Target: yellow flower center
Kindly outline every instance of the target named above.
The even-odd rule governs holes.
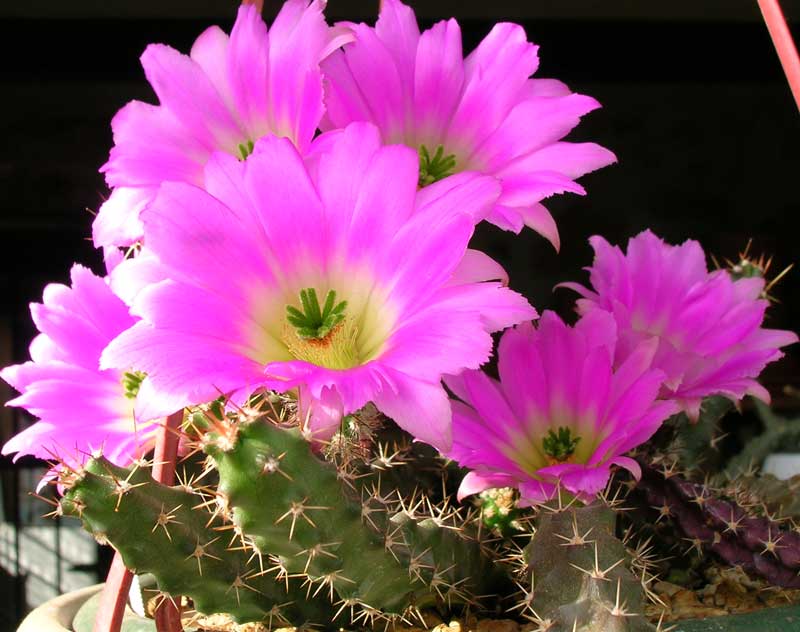
[[[346,318],[331,329],[323,338],[317,338],[303,337],[298,331],[297,327],[286,321],[282,331],[282,340],[291,354],[297,359],[330,369],[348,369],[361,364],[357,342],[358,334],[358,329],[350,318]]]

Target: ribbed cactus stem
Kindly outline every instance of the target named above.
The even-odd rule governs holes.
[[[745,481],[739,481],[734,489],[717,489],[705,484],[694,483],[673,472],[667,476],[641,459],[644,474],[635,491],[644,498],[646,504],[664,517],[672,519],[696,549],[716,554],[730,564],[763,577],[773,585],[788,588],[800,588],[800,536],[791,526],[785,517],[771,513],[768,499],[759,502],[756,495],[748,494],[746,506],[736,502],[735,494],[741,495]]]
[[[270,569],[269,560],[261,557],[226,523],[216,501],[182,489],[168,487],[155,482],[145,468],[121,469],[101,457],[89,460],[82,471],[73,478],[61,501],[64,514],[80,517],[85,527],[100,541],[111,543],[120,553],[127,567],[138,572],[149,572],[155,576],[160,590],[166,595],[184,595],[191,598],[197,611],[208,614],[226,612],[239,622],[270,620],[278,617],[280,621],[327,623],[333,614],[329,606],[321,599],[306,598],[305,590]]]
[[[410,608],[418,608],[444,601],[470,601],[473,586],[492,577],[490,562],[481,556],[480,545],[447,522],[447,510],[431,513],[422,499],[400,502],[394,489],[384,493],[380,485],[380,475],[358,479],[318,457],[297,428],[286,428],[259,420],[237,425],[234,434],[223,430],[217,439],[207,437],[204,444],[219,473],[219,493],[233,513],[235,523],[251,540],[256,549],[275,555],[286,574],[302,576],[311,594],[322,594],[341,605],[348,605],[396,616],[407,614]]]
[[[526,550],[532,588],[522,604],[539,628],[551,632],[646,632],[654,629],[643,616],[644,591],[640,581],[630,569],[631,558],[624,544],[614,534],[616,515],[614,511],[599,501],[589,506],[542,510],[534,535]]]

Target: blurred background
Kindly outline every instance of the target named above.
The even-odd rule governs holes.
[[[715,256],[733,258],[752,239],[752,253],[774,255],[773,271],[777,272],[797,259],[798,185],[800,181],[800,119],[754,0],[492,0],[411,0],[424,26],[453,15],[461,21],[467,51],[500,19],[520,22],[540,48],[540,76],[560,78],[576,90],[596,97],[605,107],[587,117],[570,139],[595,141],[617,152],[619,164],[581,179],[590,195],[557,198],[549,202],[563,237],[560,255],[530,230],[517,237],[481,226],[474,240],[507,267],[514,286],[539,307],[570,313],[573,296],[566,292],[551,293],[558,281],[586,279],[581,269],[592,261],[587,237],[598,233],[619,244],[648,226],[672,243],[695,237]],[[195,37],[212,22],[229,31],[238,5],[232,0],[4,0],[0,1],[0,134],[0,365],[25,361],[33,330],[27,304],[39,300],[45,283],[66,281],[71,263],[77,260],[102,273],[101,260],[88,239],[92,215],[108,192],[97,169],[105,162],[111,144],[110,119],[130,99],[154,100],[137,60],[148,42],[165,42],[187,53]],[[0,630],[13,630],[26,610],[60,593],[97,582],[109,559],[75,524],[40,518],[49,507],[30,495],[43,471],[40,462],[0,460]],[[800,271],[792,271],[773,293],[782,301],[770,311],[768,326],[800,330]],[[764,377],[779,407],[797,409],[797,401],[782,395],[785,385],[800,387],[800,348],[794,349]],[[329,0],[330,19],[375,20],[378,0]],[[0,437],[3,441],[32,421],[18,410],[1,409]],[[800,0],[782,0],[783,7],[797,34]],[[273,17],[280,3],[266,0],[265,16]],[[4,402],[13,395],[3,382],[0,397]]]

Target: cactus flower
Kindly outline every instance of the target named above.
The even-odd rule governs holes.
[[[725,270],[708,271],[704,252],[696,241],[689,240],[678,246],[669,245],[648,230],[629,240],[626,253],[596,235],[589,240],[595,252],[595,261],[589,270],[592,290],[574,282],[561,285],[579,292],[578,310],[581,314],[602,311],[612,314],[617,324],[620,342],[616,354],[616,364],[622,363],[641,340],[654,338],[659,341],[654,364],[667,375],[661,396],[675,399],[691,418],[698,418],[702,398],[719,394],[735,401],[749,394],[769,403],[769,393],[755,380],[766,365],[782,357],[781,347],[797,342],[797,335],[789,331],[762,328],[768,301],[762,297],[764,279],[756,277],[735,279]]]
[[[185,183],[166,183],[142,217],[148,250],[161,263],[163,280],[143,288],[132,303],[142,321],[113,341],[103,356],[103,366],[134,366],[148,373],[157,394],[150,402],[155,415],[226,395],[240,402],[259,389],[298,390],[301,414],[317,437],[332,434],[343,416],[371,402],[418,438],[443,449],[450,445],[450,409],[440,376],[479,366],[492,355],[491,332],[536,316],[527,301],[504,286],[502,268],[486,256],[467,249],[476,217],[490,209],[499,192],[495,179],[468,173],[419,191],[417,152],[402,146],[381,147],[378,131],[369,124],[353,124],[334,138],[326,139],[306,164],[290,141],[269,136],[259,141],[246,162],[220,152],[207,164],[205,189]]]
[[[255,4],[242,5],[229,38],[218,26],[207,29],[195,42],[188,57],[165,45],[150,44],[140,58],[144,71],[160,102],[158,106],[136,101],[125,105],[112,120],[115,146],[102,170],[113,193],[101,207],[93,226],[95,246],[128,245],[142,238],[140,212],[153,198],[160,182],[173,180],[202,184],[204,165],[214,151],[223,151],[245,159],[258,139],[270,132],[290,139],[302,152],[308,148],[323,114],[322,83],[319,61],[350,37],[346,29],[328,27],[323,16],[324,0],[287,0],[268,32]]]
[[[379,126],[385,142],[406,144],[421,153],[421,187],[458,172],[472,169],[499,178],[503,191],[486,219],[495,225],[518,233],[526,224],[559,247],[559,236],[554,220],[541,201],[550,196],[566,192],[585,194],[575,178],[615,162],[614,154],[596,144],[563,142],[562,138],[577,125],[582,116],[600,106],[594,98],[573,93],[560,81],[529,78],[538,68],[537,46],[529,43],[522,27],[509,23],[498,23],[471,54],[463,58],[460,27],[454,19],[441,22],[421,34],[413,10],[398,0],[383,0],[375,28],[363,24],[351,25],[356,39],[324,60],[326,114],[321,127],[327,130],[341,128],[353,121],[369,121]]]
[[[44,289],[43,302],[30,305],[33,319],[40,332],[30,346],[31,361],[4,368],[0,376],[22,394],[7,404],[24,408],[40,420],[10,439],[3,447],[3,454],[32,455],[45,459],[59,459],[69,464],[81,463],[93,450],[101,449],[108,460],[125,466],[150,446],[156,424],[137,414],[139,397],[147,398],[147,383],[140,372],[99,368],[100,354],[109,342],[135,323],[125,304],[113,294],[106,282],[79,264],[71,270],[71,287],[52,283]]]
[[[536,327],[527,323],[504,332],[498,348],[499,382],[480,371],[469,370],[445,380],[448,386],[461,401],[452,401],[454,445],[448,455],[462,466],[472,470],[461,483],[459,498],[492,487],[518,487],[523,503],[535,503],[551,498],[557,486],[588,501],[604,488],[614,464],[630,470],[637,478],[640,472],[636,462],[624,454],[648,439],[677,408],[674,402],[657,400],[664,373],[651,367],[656,340],[642,343],[616,371],[613,367],[616,327],[612,317],[602,312],[591,313],[570,328],[553,312],[545,312]]]

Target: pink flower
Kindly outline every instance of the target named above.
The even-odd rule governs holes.
[[[324,60],[326,114],[322,129],[338,129],[353,121],[370,121],[378,126],[386,142],[406,144],[421,152],[422,170],[420,184],[424,185],[453,173],[474,170],[499,178],[503,191],[486,219],[504,229],[518,232],[527,224],[559,248],[559,236],[554,220],[540,201],[556,193],[586,193],[575,178],[616,161],[613,153],[593,143],[573,143],[560,141],[584,115],[600,106],[592,97],[572,93],[565,85],[555,80],[529,79],[538,67],[537,47],[528,42],[523,28],[515,24],[498,23],[471,54],[463,59],[460,27],[455,20],[439,22],[421,35],[413,11],[398,0],[382,0],[379,20],[373,29],[363,24],[351,25],[356,39]]]
[[[302,152],[307,149],[323,113],[320,60],[351,37],[343,28],[329,29],[323,17],[324,0],[287,0],[268,32],[255,4],[241,5],[230,38],[218,27],[210,27],[196,40],[188,57],[165,45],[149,45],[140,59],[146,75],[161,104],[156,106],[134,100],[121,109],[112,122],[115,146],[102,170],[113,193],[100,209],[93,228],[95,246],[128,245],[142,238],[141,211],[149,204],[162,181],[183,181],[201,185],[204,165],[214,151],[224,151],[243,159],[251,152],[254,143],[268,132],[289,138]]]
[[[136,396],[146,397],[147,383],[141,374],[112,369],[101,370],[98,365],[101,353],[110,340],[136,323],[124,303],[112,293],[105,281],[78,264],[71,271],[72,286],[50,284],[44,289],[43,304],[31,304],[32,316],[40,333],[30,345],[31,361],[4,368],[0,376],[22,394],[7,404],[24,408],[40,420],[10,439],[3,448],[3,454],[33,455],[45,459],[58,458],[70,464],[81,463],[93,450],[102,449],[108,460],[126,466],[148,448],[155,426],[148,418],[135,417],[134,410],[138,408]]]
[[[537,328],[527,323],[504,332],[498,349],[500,382],[479,371],[466,371],[445,381],[461,401],[452,401],[454,445],[448,456],[472,470],[461,483],[459,498],[490,487],[517,486],[525,503],[535,503],[551,498],[557,486],[588,501],[606,486],[612,465],[624,467],[638,477],[640,473],[637,463],[623,454],[647,440],[678,407],[672,402],[656,401],[664,373],[650,368],[656,345],[654,339],[640,345],[616,371],[612,367],[617,331],[612,317],[600,311],[585,316],[574,328],[567,327],[554,312],[544,312]]]
[[[662,396],[675,399],[692,418],[697,419],[702,398],[718,394],[736,401],[749,394],[769,402],[769,393],[755,380],[767,364],[783,356],[779,349],[798,340],[793,332],[762,328],[762,323],[768,302],[760,297],[764,288],[764,280],[756,277],[733,280],[725,269],[708,273],[703,250],[697,242],[689,240],[679,246],[668,245],[648,230],[629,240],[626,254],[597,235],[589,240],[595,251],[595,260],[589,271],[593,291],[575,283],[561,284],[578,292],[583,298],[578,300],[578,310],[582,315],[600,311],[611,313],[617,324],[620,340],[616,355],[617,363],[623,362],[643,339],[656,338],[659,344],[653,364],[665,372],[666,378]]]
[[[356,123],[321,145],[306,165],[295,147],[285,139],[264,137],[246,162],[218,152],[207,165],[205,189],[180,182],[163,185],[156,200],[142,215],[148,249],[162,266],[164,279],[138,292],[132,309],[144,319],[112,342],[103,356],[102,366],[136,366],[147,373],[157,393],[147,410],[156,415],[213,399],[223,393],[240,402],[258,389],[299,390],[300,407],[316,436],[330,436],[343,416],[371,402],[418,438],[444,449],[450,445],[450,406],[440,382],[441,375],[479,366],[492,355],[491,332],[536,316],[526,300],[492,279],[504,278],[501,267],[483,254],[467,250],[476,216],[490,208],[499,193],[495,180],[467,173],[418,191],[417,153],[403,146],[382,147],[375,127]]]

